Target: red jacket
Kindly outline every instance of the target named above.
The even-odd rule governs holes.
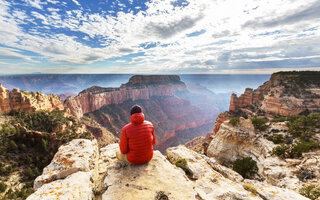
[[[153,146],[156,141],[154,130],[152,123],[144,120],[144,113],[136,113],[131,115],[130,119],[131,123],[128,124],[122,128],[120,140],[120,150],[122,154],[127,154],[127,158],[130,163],[135,164],[142,164],[147,162],[151,160],[153,156]]]

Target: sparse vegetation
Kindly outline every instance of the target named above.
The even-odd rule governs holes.
[[[244,157],[246,158],[238,159],[233,162],[233,170],[239,173],[240,174],[245,178],[250,178],[255,174],[256,174],[258,170],[257,163],[258,162],[254,161],[251,157]]]
[[[7,185],[2,182],[0,182],[0,193],[2,193],[6,190],[7,186]]]
[[[284,144],[282,144],[279,146],[274,147],[270,153],[272,155],[274,155],[286,158],[297,158],[302,156],[302,153],[307,152],[308,152],[311,150],[319,147],[319,145],[315,140],[311,139],[308,142],[304,141],[293,144],[288,145]]]
[[[233,117],[235,118],[231,118],[229,122],[230,124],[231,122],[232,126],[237,126],[239,123],[240,122],[240,118],[238,117]]]
[[[297,116],[285,117],[273,119],[273,121],[287,121],[288,123],[290,136],[284,138],[280,136],[274,136],[272,140],[275,144],[282,144],[274,148],[270,153],[273,155],[279,156],[285,158],[297,158],[302,156],[302,153],[308,152],[314,149],[319,148],[319,142],[314,139],[313,138],[317,128],[320,128],[320,113],[312,113],[305,116]],[[292,145],[293,138],[296,138],[294,143]],[[285,143],[289,145],[283,145],[282,143]]]
[[[174,164],[178,167],[182,169],[186,174],[189,178],[193,178],[193,174],[191,170],[190,170],[188,166],[187,161],[187,160],[183,158],[181,159],[176,160]]]
[[[10,186],[6,183],[13,172],[20,177],[19,183],[25,183],[23,188],[19,189],[11,185],[9,189],[5,190],[3,194],[3,199],[26,199],[33,191],[33,180],[42,173],[43,168],[49,164],[60,145],[73,139],[78,138],[91,138],[91,134],[89,132],[79,133],[74,133],[80,126],[72,117],[64,117],[64,111],[52,111],[54,112],[41,111],[37,113],[27,113],[20,111],[17,112],[11,112],[11,117],[0,125],[0,183]],[[65,126],[66,128],[53,134],[53,130],[57,129],[61,126]],[[69,121],[73,122],[68,126],[64,125]]]
[[[312,184],[313,185],[310,185],[306,186],[301,189],[300,189],[299,193],[304,196],[312,200],[317,200],[320,196],[320,187]]]
[[[253,194],[257,194],[257,190],[253,185],[249,183],[245,183],[243,186],[244,189],[253,193]]]
[[[177,162],[176,160],[174,164],[178,167],[182,168],[183,169],[184,169],[188,167],[187,160],[183,158],[184,159],[178,159]]]
[[[264,118],[252,118],[251,120],[253,125],[255,129],[256,130],[260,131],[264,131],[269,127],[265,124],[268,122],[268,119]]]
[[[272,139],[273,143],[276,144],[280,144],[284,142],[284,138],[282,134],[278,134],[280,135],[274,135]]]
[[[287,145],[283,144],[282,145],[274,147],[270,153],[272,155],[281,156],[279,157],[284,156],[284,154],[291,148]]]

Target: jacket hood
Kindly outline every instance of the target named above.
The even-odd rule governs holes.
[[[130,121],[133,123],[139,124],[144,122],[145,118],[143,113],[136,113],[132,115],[131,114]]]

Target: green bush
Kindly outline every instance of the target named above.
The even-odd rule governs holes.
[[[240,118],[236,117],[232,118],[231,118],[229,122],[230,124],[231,122],[232,126],[237,126],[239,123],[240,122]]]
[[[284,122],[288,120],[286,117],[281,117],[279,118],[275,118],[270,121],[274,122]]]
[[[319,147],[319,145],[315,140],[311,139],[307,142],[303,141],[301,142],[297,142],[299,143],[294,144],[291,152],[292,157],[301,157],[303,152],[309,152],[311,150]]]
[[[320,196],[320,187],[318,187],[315,185],[309,185],[307,186],[306,186],[299,190],[299,193],[304,196],[312,200],[317,200]]]
[[[279,144],[284,142],[284,138],[282,134],[277,135],[273,136],[272,140],[274,144]]]
[[[10,140],[9,145],[9,149],[12,151],[14,151],[18,149],[18,145],[16,144],[14,140]]]
[[[244,189],[253,193],[253,194],[257,194],[257,190],[253,185],[249,183],[245,183],[243,186]]]
[[[193,179],[193,173],[189,168],[187,162],[187,160],[183,158],[182,159],[178,159],[174,164],[178,167],[182,169],[190,179]]]
[[[178,167],[182,168],[183,169],[184,169],[188,167],[187,162],[187,160],[183,158],[184,159],[178,159],[177,162],[176,160],[174,164]]]
[[[264,131],[269,127],[265,124],[268,122],[268,119],[264,118],[252,118],[251,120],[253,125],[255,129],[255,130]]]
[[[2,182],[0,182],[0,193],[2,193],[6,190],[7,186],[7,185]]]
[[[257,173],[258,169],[256,161],[255,161],[250,157],[244,157],[246,158],[238,159],[233,162],[233,170],[237,172],[243,176],[245,178],[249,178],[256,173]]]
[[[315,128],[319,128],[320,126],[320,113],[312,113],[307,116],[299,116],[291,117],[289,127],[289,133],[296,137],[310,138],[314,134],[315,130]]]
[[[34,178],[34,174],[31,168],[29,167],[30,168],[26,168],[28,169],[24,171],[24,174],[28,180],[29,180]]]
[[[291,146],[287,145],[282,144],[282,145],[274,147],[270,153],[271,155],[282,156],[291,148],[289,147]]]

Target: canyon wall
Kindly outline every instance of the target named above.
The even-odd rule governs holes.
[[[64,108],[63,104],[61,102],[59,97],[55,94],[46,95],[40,92],[34,92],[22,91],[16,88],[15,88],[11,91],[5,87],[4,88],[0,82],[0,114],[7,113],[8,113],[12,110],[16,110],[17,111],[21,109],[22,110],[26,112],[33,112],[41,110],[45,110],[49,111],[56,110],[63,110]]]
[[[244,93],[238,98],[236,94],[232,94],[230,104],[229,111],[235,111],[252,106],[256,106],[268,114],[274,114],[284,116],[289,116],[296,115],[304,111],[311,112],[320,112],[320,72],[279,72],[272,75],[269,81],[266,82],[255,90],[247,88]]]
[[[132,76],[127,84],[122,84],[120,88],[104,88],[96,86],[87,89],[81,92],[74,98],[70,97],[66,100],[64,105],[69,108],[71,113],[79,118],[84,115],[96,121],[108,130],[118,137],[120,137],[121,130],[123,126],[129,123],[130,109],[133,105],[138,104],[143,107],[146,119],[152,122],[155,128],[157,140],[156,148],[164,152],[167,147],[175,145],[181,144],[197,136],[205,135],[208,131],[212,129],[215,117],[217,116],[218,110],[213,107],[212,109],[202,109],[183,98],[189,93],[185,84],[180,80],[179,76],[171,75],[154,75],[152,76]]]
[[[119,88],[105,88],[94,86],[85,90],[81,92],[74,98],[70,97],[65,100],[65,106],[69,108],[72,114],[80,119],[86,113],[94,112],[103,106],[113,104],[120,104],[128,100],[136,101],[137,100],[147,100],[151,97],[168,96],[174,96],[174,91],[181,91],[186,89],[185,83],[181,82],[179,76],[169,75],[171,76],[135,76],[131,77],[128,83],[123,85]]]

